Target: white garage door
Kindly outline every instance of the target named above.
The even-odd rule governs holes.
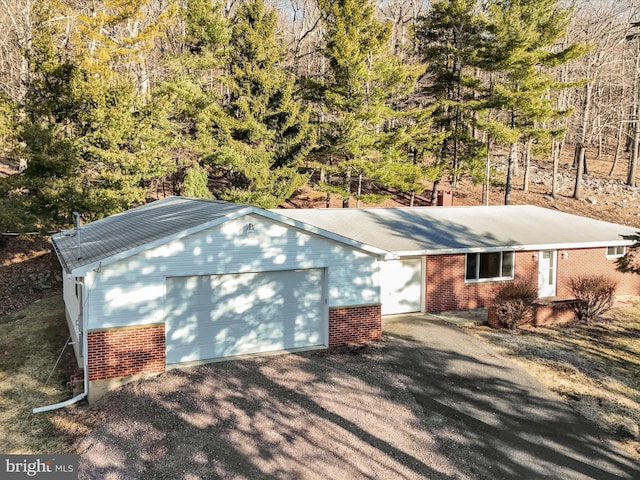
[[[422,282],[421,267],[422,263],[421,258],[411,258],[407,259],[393,260],[381,262],[380,273],[382,314],[395,314],[421,311],[421,306]]]
[[[323,313],[323,269],[302,270],[168,278],[166,301],[166,360],[167,364],[319,345],[326,345],[326,322]]]

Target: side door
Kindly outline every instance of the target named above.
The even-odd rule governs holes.
[[[552,297],[556,295],[556,280],[557,250],[541,250],[538,255],[539,259],[538,286],[538,297]]]

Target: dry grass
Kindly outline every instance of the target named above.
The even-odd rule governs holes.
[[[532,327],[512,333],[481,327],[472,330],[513,359],[535,377],[539,382],[560,395],[584,416],[598,424],[617,445],[640,460],[640,300],[635,300],[633,306],[612,309],[594,325],[589,326],[577,324],[542,328]]]
[[[611,309],[599,323],[589,326],[575,324],[543,328],[530,328],[512,333],[479,327],[472,330],[518,362],[543,384],[563,397],[586,417],[599,424],[621,448],[640,460],[640,299],[630,307]],[[60,367],[54,371],[49,382],[45,384],[68,334],[60,296],[56,295],[37,302],[20,311],[0,318],[0,447],[0,453],[61,453],[74,451],[71,443],[89,432],[99,419],[85,418],[81,411],[73,412],[69,408],[56,412],[34,415],[30,413],[32,408],[57,402],[70,397],[64,382],[70,356],[69,347]]]
[[[31,414],[31,408],[59,402],[70,397],[65,383],[64,366],[68,364],[68,355],[63,358],[63,363],[53,373],[47,384],[48,378],[68,335],[63,305],[59,294],[36,302],[13,314],[0,317],[0,432],[0,452],[7,454],[44,454],[65,453],[70,451],[69,439],[55,424],[56,414]]]

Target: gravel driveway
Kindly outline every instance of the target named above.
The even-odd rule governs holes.
[[[77,444],[81,459],[79,479],[378,479],[427,479],[640,478],[639,466],[598,439],[598,431],[524,373],[459,328],[432,321],[423,316],[404,316],[386,320],[384,343],[373,347],[308,352],[217,363],[166,372],[158,377],[129,385],[109,395],[96,407],[106,415],[106,422]]]

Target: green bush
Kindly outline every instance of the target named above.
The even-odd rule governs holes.
[[[578,300],[570,305],[575,314],[577,320],[582,323],[591,324],[593,320],[611,308],[615,297],[615,293],[617,286],[616,282],[612,279],[603,275],[591,275],[578,277],[570,280],[569,288],[573,296]]]
[[[533,303],[537,298],[537,288],[531,281],[516,281],[505,284],[496,291],[494,305],[496,309],[499,325],[504,328],[515,329],[519,325],[529,320],[533,312]]]

